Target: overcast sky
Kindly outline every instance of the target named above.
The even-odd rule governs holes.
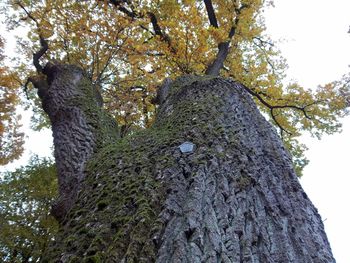
[[[275,8],[266,11],[266,21],[269,34],[276,40],[281,39],[286,40],[279,45],[289,64],[288,77],[297,81],[306,88],[315,88],[319,85],[338,79],[349,70],[350,58],[350,36],[347,32],[350,25],[350,0],[275,0]],[[302,141],[309,147],[307,155],[311,162],[306,168],[301,182],[306,192],[318,209],[323,219],[328,237],[335,257],[338,263],[350,263],[349,246],[350,226],[348,222],[350,221],[350,173],[347,167],[350,163],[350,117],[344,120],[343,133],[329,136],[324,136],[321,141],[305,136]],[[28,140],[25,147],[38,155],[44,156],[50,153],[46,141],[51,139],[50,130],[40,134],[32,132],[28,135]],[[28,153],[20,162],[16,162],[7,168],[12,168],[28,161]],[[29,120],[29,114],[22,119]],[[10,47],[16,44],[9,42]]]

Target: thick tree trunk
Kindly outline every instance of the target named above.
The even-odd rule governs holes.
[[[131,135],[102,148],[89,160],[84,172],[85,176],[76,202],[61,224],[61,230],[47,251],[43,262],[189,262],[334,262],[320,216],[302,189],[294,172],[290,157],[271,125],[262,117],[251,98],[240,84],[220,78],[185,76],[167,85],[155,124],[150,129]],[[187,141],[194,144],[194,148],[187,152],[178,146]]]
[[[100,94],[87,78],[81,69],[70,65],[55,65],[48,63],[44,69],[44,73],[48,76],[45,80],[41,79],[34,83],[41,99],[43,108],[48,115],[51,121],[55,147],[54,152],[58,174],[59,192],[59,197],[53,206],[52,213],[59,221],[63,219],[74,203],[81,184],[85,177],[84,170],[87,162],[92,156],[92,154],[109,142],[114,141],[118,138],[117,123],[101,109],[102,103],[102,99]]]

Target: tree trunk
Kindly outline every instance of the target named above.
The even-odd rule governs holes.
[[[84,166],[84,177],[75,203],[63,220],[58,235],[45,254],[43,262],[190,262],[335,262],[319,214],[302,189],[293,170],[291,159],[275,131],[259,112],[250,96],[238,82],[215,77],[184,76],[174,81],[167,87],[154,124],[151,128],[131,135],[100,148]],[[179,148],[185,142],[195,144],[193,149]],[[77,85],[72,82],[72,89]],[[60,136],[57,131],[53,136]]]
[[[102,98],[96,87],[93,86],[81,69],[71,65],[54,65],[49,63],[44,67],[44,72],[48,77],[44,80],[36,81],[34,84],[38,90],[38,94],[42,101],[42,105],[44,110],[48,115],[51,121],[55,148],[54,152],[58,174],[59,192],[59,197],[53,206],[52,212],[58,221],[61,221],[74,204],[82,182],[85,177],[85,167],[87,162],[97,150],[112,141],[115,141],[118,137],[118,132],[117,125],[113,119],[101,109],[102,103]]]

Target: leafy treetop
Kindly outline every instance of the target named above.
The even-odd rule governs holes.
[[[307,163],[303,155],[303,146],[295,140],[304,130],[318,137],[323,133],[333,133],[340,129],[339,117],[347,114],[346,96],[342,96],[348,87],[341,87],[335,83],[320,87],[315,91],[305,89],[296,83],[283,85],[287,65],[273,41],[264,33],[265,29],[263,14],[264,8],[273,5],[273,1],[255,0],[162,0],[156,1],[142,0],[96,0],[92,1],[44,0],[40,1],[8,0],[6,5],[9,28],[25,25],[30,28],[27,38],[20,38],[19,43],[23,53],[27,55],[27,61],[22,62],[21,69],[26,69],[27,74],[33,74],[32,68],[27,65],[33,53],[38,55],[37,50],[48,42],[48,51],[33,60],[37,69],[40,65],[39,60],[76,64],[84,69],[94,83],[100,87],[103,92],[106,107],[117,119],[126,131],[151,125],[156,107],[151,102],[160,81],[166,77],[174,78],[184,74],[202,74],[219,75],[233,78],[245,85],[247,91],[253,95],[259,107],[279,130],[282,137],[294,156],[296,166],[298,171]]]

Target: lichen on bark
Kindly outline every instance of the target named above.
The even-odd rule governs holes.
[[[62,222],[60,231],[46,252],[43,262],[255,262],[334,262],[320,216],[302,189],[293,170],[291,159],[272,126],[262,117],[251,98],[240,84],[233,81],[215,77],[185,76],[172,82],[158,110],[158,115],[152,128],[107,143],[92,154],[84,168],[85,174],[76,202]],[[185,141],[190,141],[196,146],[193,152],[182,153],[178,147]]]

